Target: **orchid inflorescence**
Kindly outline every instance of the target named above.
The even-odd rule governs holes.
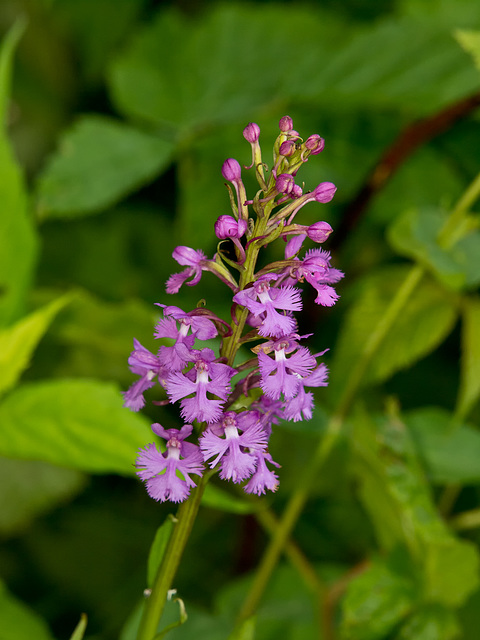
[[[304,225],[296,223],[296,215],[305,204],[312,201],[328,203],[337,189],[331,182],[323,182],[306,194],[295,181],[297,172],[310,156],[324,150],[324,140],[316,133],[303,141],[293,127],[292,119],[286,115],[279,121],[280,133],[275,142],[273,165],[270,172],[263,162],[259,143],[260,127],[254,123],[249,123],[242,133],[252,148],[252,163],[247,169],[254,170],[260,189],[252,200],[248,201],[239,163],[234,159],[226,159],[221,174],[227,180],[233,215],[221,215],[213,226],[219,241],[216,255],[210,260],[202,251],[183,246],[176,247],[172,256],[185,270],[170,276],[166,284],[166,292],[175,295],[183,284],[191,286],[198,284],[204,271],[212,272],[233,291],[230,324],[202,306],[187,312],[177,307],[160,304],[163,316],[155,327],[154,338],[173,340],[172,346],[162,345],[154,355],[136,340],[129,361],[131,371],[141,377],[124,394],[124,405],[137,412],[145,405],[144,392],[158,382],[169,398],[162,403],[179,403],[184,424],[180,430],[153,423],[152,430],[167,443],[164,453],[153,442],[139,452],[136,462],[138,476],[145,481],[149,495],[156,500],[180,502],[186,499],[195,483],[190,476],[203,474],[206,465],[218,469],[220,478],[244,485],[245,492],[259,494],[278,489],[278,476],[271,468],[280,466],[267,451],[273,425],[281,419],[295,422],[312,418],[313,394],[308,389],[327,385],[327,367],[316,359],[325,352],[313,354],[300,343],[309,335],[300,335],[294,312],[302,310],[300,283],[307,282],[316,290],[315,303],[332,306],[339,297],[332,286],[343,277],[343,273],[332,267],[330,252],[314,247],[298,257],[307,238],[318,244],[323,243],[333,230],[327,222]],[[284,258],[255,271],[259,251],[279,238],[285,239]],[[251,350],[253,357],[234,365],[240,346],[260,340]],[[197,343],[211,340],[221,336],[219,353],[208,347],[198,348]],[[186,441],[196,431],[197,443]]]

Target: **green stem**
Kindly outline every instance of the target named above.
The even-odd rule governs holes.
[[[200,480],[197,487],[192,491],[189,499],[180,506],[177,515],[177,521],[167,546],[163,560],[158,569],[152,588],[151,593],[145,604],[143,613],[136,640],[151,640],[155,637],[167,598],[168,591],[170,590],[184,550],[191,532],[201,501],[206,484],[212,474],[205,474]]]

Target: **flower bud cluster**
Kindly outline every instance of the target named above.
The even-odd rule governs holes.
[[[178,403],[183,423],[180,429],[167,429],[157,423],[152,425],[153,432],[165,441],[165,452],[150,444],[139,452],[136,463],[138,476],[145,482],[149,493],[155,500],[185,501],[195,483],[191,476],[202,476],[207,465],[218,470],[220,478],[243,484],[245,492],[259,494],[277,490],[279,480],[272,467],[279,467],[267,450],[273,426],[281,419],[295,422],[311,419],[314,402],[312,389],[327,385],[327,367],[317,359],[325,352],[313,354],[301,342],[310,336],[300,335],[295,313],[302,310],[301,284],[307,283],[316,290],[316,303],[330,307],[339,298],[333,286],[344,274],[331,266],[330,252],[319,248],[309,248],[303,256],[299,255],[306,240],[319,244],[324,243],[332,232],[331,226],[322,220],[308,226],[293,221],[306,202],[329,203],[337,188],[330,182],[323,182],[306,194],[296,182],[297,171],[308,158],[324,150],[324,139],[315,134],[302,141],[288,115],[279,122],[280,133],[274,145],[274,160],[270,172],[262,159],[259,125],[250,122],[242,133],[252,149],[252,164],[247,168],[255,171],[259,190],[252,200],[247,200],[241,167],[236,159],[227,159],[222,166],[222,176],[228,183],[232,213],[221,215],[213,225],[219,242],[216,255],[210,260],[202,251],[183,246],[176,247],[172,257],[185,269],[170,276],[166,284],[167,294],[177,293],[183,284],[193,286],[199,283],[205,270],[211,272],[229,287],[232,303],[230,324],[205,308],[187,311],[159,303],[163,314],[155,328],[154,337],[163,341],[156,353],[151,353],[136,340],[129,361],[130,368],[139,378],[124,394],[124,405],[137,412],[145,405],[144,393],[158,383],[163,390],[163,399],[154,404]],[[283,238],[285,242],[283,258],[256,271],[257,257],[264,246]],[[246,362],[237,362],[239,346],[256,341]],[[221,340],[219,352],[205,344],[219,336]]]

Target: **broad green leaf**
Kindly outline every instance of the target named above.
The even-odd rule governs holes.
[[[477,297],[470,297],[463,300],[462,309],[462,345],[461,368],[461,378],[458,403],[458,411],[460,415],[467,415],[476,403],[480,395],[480,299]]]
[[[346,640],[379,640],[385,638],[413,609],[420,595],[420,585],[415,579],[415,573],[408,555],[398,550],[385,559],[375,559],[365,571],[351,581],[348,585],[346,593],[342,601],[342,612],[341,637]]]
[[[363,504],[370,516],[379,542],[382,547],[389,550],[400,544],[406,544],[413,554],[421,556],[423,547],[431,545],[436,541],[443,541],[447,535],[446,527],[436,512],[422,468],[416,456],[416,451],[407,429],[399,419],[379,417],[374,420],[360,412],[354,419],[353,448],[355,456],[353,469],[359,485],[359,494]]]
[[[80,620],[77,625],[70,639],[71,640],[83,640],[87,625],[87,618],[86,614],[82,614]]]
[[[411,615],[402,627],[399,633],[395,636],[395,640],[452,640],[459,637],[460,629],[455,616],[451,611],[438,605],[424,605],[417,611]]]
[[[148,587],[152,587],[157,572],[166,550],[168,542],[175,526],[175,518],[171,515],[169,515],[164,522],[157,530],[154,540],[151,547],[148,559],[147,582]]]
[[[451,538],[433,545],[429,548],[425,559],[426,575],[426,597],[429,601],[436,602],[452,607],[457,607],[463,604],[466,600],[479,586],[479,557],[478,550],[474,543],[468,541]]]
[[[40,217],[74,217],[97,212],[112,205],[128,194],[151,180],[164,170],[171,160],[172,145],[152,134],[148,134],[117,121],[104,117],[91,115],[82,117],[71,130],[67,132],[61,142],[59,151],[51,159],[38,183],[37,206]]]
[[[45,462],[29,460],[15,460],[7,458],[0,458],[0,533],[4,536],[9,536],[26,528],[34,518],[69,500],[84,488],[85,477],[77,471],[51,465]]]
[[[458,29],[460,30],[455,31],[455,37],[463,49],[469,53],[472,57],[477,68],[480,72],[480,31],[474,31],[464,30]]]
[[[210,483],[206,485],[202,500],[202,505],[230,513],[243,514],[253,513],[259,509],[257,502],[252,502],[233,496],[226,491]]]
[[[26,293],[30,284],[37,251],[37,241],[36,234],[27,210],[27,197],[22,175],[12,154],[6,132],[6,114],[10,90],[10,78],[13,54],[24,27],[23,23],[17,22],[4,38],[0,52],[0,199],[2,210],[0,217],[0,326],[5,326],[20,315],[24,304]]]
[[[22,373],[28,366],[34,350],[56,315],[73,298],[68,294],[55,300],[18,321],[13,325],[4,329],[0,329],[0,394],[11,388],[17,381]]]
[[[457,309],[454,301],[447,296],[443,288],[435,282],[424,277],[397,317],[389,332],[374,355],[364,377],[363,383],[370,383],[383,381],[397,371],[407,367],[434,350],[450,332],[457,317]],[[410,270],[402,266],[385,269],[378,273],[365,279],[363,286],[357,289],[357,299],[349,310],[340,332],[339,340],[334,350],[334,358],[330,377],[332,389],[335,393],[347,378],[354,363],[361,357],[365,346],[382,319],[393,298]]]
[[[348,31],[348,26],[325,13],[299,7],[293,12],[286,7],[244,6],[238,2],[217,6],[192,19],[175,10],[165,9],[131,44],[112,66],[110,77],[111,95],[118,108],[129,117],[145,120],[163,128],[166,134],[186,138],[201,132],[207,127],[242,120],[246,123],[252,110],[272,104],[288,95],[296,94],[297,86],[291,88],[297,73],[310,82],[313,69],[319,72],[319,52],[326,59],[325,43]],[[283,46],[287,40],[290,47]]]
[[[60,380],[24,385],[7,396],[0,405],[0,455],[31,460],[42,460],[55,464],[94,473],[116,473],[128,476],[135,475],[134,464],[137,450],[145,445],[149,437],[148,423],[145,418],[122,407],[122,396],[114,385],[92,380]]]
[[[452,607],[460,606],[479,585],[479,550],[471,543],[456,539],[449,531],[437,512],[432,500],[428,486],[416,457],[415,450],[407,429],[398,417],[391,416],[387,419],[370,420],[366,415],[357,414],[354,436],[354,449],[357,456],[356,469],[357,477],[360,482],[360,497],[371,517],[381,544],[389,550],[399,543],[406,545],[418,568],[422,572],[423,596],[426,601],[444,604]],[[390,504],[389,512],[382,509],[384,504]]]
[[[453,416],[445,410],[440,408],[428,407],[414,410],[405,414],[404,419],[411,433],[421,457],[424,461],[429,476],[433,482],[452,484],[476,484],[480,482],[480,434],[477,429],[453,421]]]
[[[388,234],[389,241],[393,248],[401,254],[417,260],[430,270],[441,282],[454,289],[459,289],[476,286],[480,281],[480,234],[479,230],[474,230],[460,240],[451,249],[442,249],[438,243],[437,238],[447,218],[446,214],[438,210],[426,209],[421,211],[411,210],[402,215],[389,227]]]
[[[1,626],[0,637],[4,640],[54,640],[53,636],[42,618],[34,612],[26,605],[9,593],[4,584],[0,581],[0,614]]]

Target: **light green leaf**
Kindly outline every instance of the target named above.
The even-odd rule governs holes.
[[[87,625],[87,615],[82,613],[81,616],[80,620],[77,625],[70,639],[71,640],[83,640]]]
[[[9,536],[26,528],[35,517],[67,501],[84,487],[85,479],[83,475],[77,471],[51,465],[45,462],[28,460],[15,460],[7,458],[0,458],[0,533],[4,536]]]
[[[480,434],[477,429],[455,422],[452,415],[444,409],[432,407],[426,407],[409,412],[404,415],[404,420],[411,433],[421,457],[424,461],[428,474],[432,481],[438,483],[471,484],[480,482]]]
[[[23,603],[8,592],[4,584],[0,581],[0,615],[1,625],[0,636],[2,640],[54,640],[53,636],[48,628],[47,624],[39,616]]]
[[[401,629],[395,640],[452,640],[459,637],[460,629],[455,616],[451,611],[438,605],[424,605],[421,609],[410,616]]]
[[[477,401],[480,395],[480,298],[464,298],[462,309],[462,346],[461,369],[461,378],[458,403],[458,414],[466,417]]]
[[[18,321],[14,325],[0,331],[0,395],[15,385],[21,374],[28,366],[34,350],[58,312],[72,300],[71,295],[65,295],[55,300]]]
[[[405,553],[398,550],[386,559],[375,559],[365,571],[349,583],[342,605],[341,637],[345,640],[379,640],[385,638],[413,609],[419,597],[420,589],[414,578],[414,572],[409,558]]]
[[[134,128],[108,118],[97,116],[83,116],[65,136],[61,142],[59,152],[53,156],[39,180],[37,206],[40,217],[74,217],[97,212],[110,206],[155,177],[165,169],[171,160],[172,145],[152,134],[148,134]]]
[[[253,513],[258,510],[259,506],[256,502],[251,502],[231,495],[226,491],[210,483],[206,485],[202,500],[202,505],[230,513],[243,514]]]
[[[152,587],[157,572],[166,550],[168,542],[173,531],[176,521],[174,517],[170,514],[163,523],[157,530],[154,540],[150,549],[148,560],[147,581],[148,587]]]
[[[463,288],[476,286],[480,281],[480,231],[473,229],[450,249],[444,249],[439,245],[437,238],[447,218],[444,212],[434,209],[425,209],[420,211],[410,210],[401,215],[388,229],[388,239],[393,248],[402,255],[412,258],[418,261],[431,271],[439,280],[450,288],[458,290]]]
[[[409,366],[435,349],[450,332],[457,317],[457,308],[455,302],[446,295],[444,289],[434,281],[424,278],[410,297],[387,335],[374,355],[364,377],[363,383],[381,382],[399,370]],[[402,266],[383,270],[375,275],[367,278],[358,290],[357,299],[350,309],[342,326],[338,342],[335,348],[330,379],[333,392],[338,392],[339,387],[348,376],[353,362],[360,358],[364,348],[372,332],[379,323],[389,305],[410,270]]]
[[[478,550],[474,543],[456,539],[452,537],[442,542],[438,542],[430,547],[426,556],[426,596],[429,601],[440,603],[450,607],[460,607],[466,600],[479,586],[479,557]]]
[[[12,155],[6,132],[5,120],[10,88],[10,78],[13,54],[18,41],[23,31],[23,23],[17,22],[8,33],[3,42],[0,53],[0,199],[2,210],[0,217],[0,326],[5,326],[20,315],[24,304],[26,293],[30,284],[37,251],[37,238],[30,218],[27,212],[27,197],[22,175]]]
[[[455,37],[463,49],[471,55],[478,70],[480,71],[480,31],[464,30],[455,30]]]
[[[122,396],[114,385],[92,380],[72,379],[27,384],[19,388],[6,397],[0,406],[0,455],[33,460],[42,460],[55,464],[94,473],[116,473],[128,476],[135,475],[134,464],[137,450],[145,445],[149,437],[148,423],[145,418],[122,407]]]

